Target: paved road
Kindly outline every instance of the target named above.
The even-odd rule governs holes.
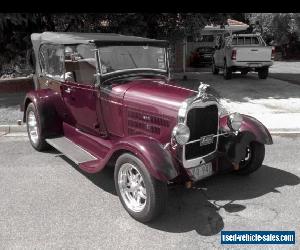
[[[115,192],[112,179],[113,173],[109,169],[95,175],[84,174],[68,161],[63,158],[54,150],[44,153],[39,153],[33,150],[26,137],[5,136],[1,135],[0,140],[0,249],[127,249],[203,249],[220,248],[220,230],[295,230],[298,238],[295,248],[299,249],[300,217],[300,150],[299,137],[274,137],[275,144],[266,148],[266,157],[263,168],[249,177],[239,177],[231,175],[216,176],[202,182],[193,190],[178,188],[169,191],[168,210],[155,222],[145,225],[133,220],[122,207]]]

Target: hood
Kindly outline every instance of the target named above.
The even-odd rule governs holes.
[[[164,80],[143,79],[141,80],[135,80],[125,84],[126,86],[126,90],[124,96],[124,105],[130,108],[138,109],[142,110],[146,110],[151,113],[173,116],[175,112],[176,117],[179,109],[183,101],[192,96],[196,94],[197,92],[168,83]]]

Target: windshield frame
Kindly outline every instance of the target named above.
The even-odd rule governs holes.
[[[101,78],[108,78],[111,76],[119,75],[125,73],[125,74],[137,72],[150,72],[154,73],[157,72],[159,76],[160,75],[164,74],[169,75],[170,70],[169,68],[168,47],[166,46],[162,46],[161,44],[155,45],[157,44],[150,44],[141,43],[137,44],[108,44],[100,46],[97,46],[97,51],[98,56],[96,58],[98,63],[97,64],[99,68],[99,72],[101,76]],[[164,59],[165,69],[147,68],[140,68],[124,69],[116,70],[112,72],[104,73],[102,72],[101,55],[101,48],[109,47],[113,47],[114,46],[149,46],[153,47],[162,48],[164,51]]]

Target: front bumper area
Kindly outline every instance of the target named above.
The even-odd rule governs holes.
[[[226,136],[219,136],[219,140],[218,151],[214,152],[214,153],[204,157],[203,158],[199,165],[193,168],[186,168],[185,170],[190,180],[194,181],[198,181],[208,177],[216,174],[221,173],[229,172],[235,170],[235,166],[238,166],[241,161],[246,157],[246,149],[250,142],[254,140],[255,138],[253,134],[249,132],[241,132],[236,135],[234,134],[229,134]],[[208,175],[209,171],[203,171],[203,175],[201,176],[194,174],[196,168],[203,168],[201,167],[207,168],[207,163],[211,163],[212,167],[210,174]]]

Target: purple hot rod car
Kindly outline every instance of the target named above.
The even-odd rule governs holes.
[[[265,144],[272,144],[272,139],[267,129],[253,117],[236,113],[227,114],[222,111],[217,98],[212,94],[208,85],[201,83],[197,92],[179,86],[171,79],[168,61],[168,41],[113,34],[89,33],[65,33],[45,32],[40,34],[32,34],[31,38],[35,54],[36,70],[34,78],[35,90],[27,93],[24,104],[24,121],[27,125],[28,134],[31,145],[40,152],[51,145],[73,161],[86,172],[97,173],[107,166],[113,166],[115,186],[121,202],[130,215],[141,222],[150,221],[160,214],[165,206],[168,186],[177,183],[190,184],[217,173],[232,171],[240,175],[250,174],[262,166],[265,152]]]

